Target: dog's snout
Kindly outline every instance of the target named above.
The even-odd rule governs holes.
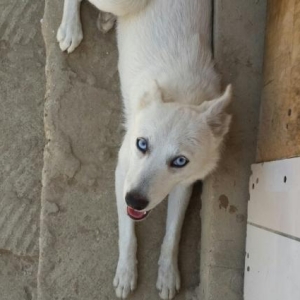
[[[136,210],[142,210],[146,208],[148,206],[149,202],[146,198],[135,192],[128,192],[125,197],[125,200],[128,206]]]

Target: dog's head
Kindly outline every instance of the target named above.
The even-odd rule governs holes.
[[[149,211],[159,204],[172,190],[177,184],[188,185],[199,179],[203,179],[216,168],[219,159],[223,139],[229,128],[232,117],[224,112],[231,100],[231,86],[227,87],[223,95],[216,99],[204,102],[200,106],[168,102],[164,103],[161,91],[157,84],[153,83],[150,89],[136,97],[132,122],[128,125],[127,140],[130,148],[126,150],[129,168],[126,174],[124,188],[124,197],[128,207],[127,211],[129,216],[137,221],[145,218]]]

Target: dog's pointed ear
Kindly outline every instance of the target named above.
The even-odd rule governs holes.
[[[229,127],[231,122],[231,116],[226,113],[226,109],[231,102],[232,98],[232,86],[228,85],[225,91],[219,98],[209,101],[204,102],[199,106],[199,110],[202,116],[216,137],[222,137],[229,131]]]
[[[133,102],[134,101],[136,102],[136,106],[138,109],[142,109],[152,103],[161,103],[163,102],[161,89],[158,84],[156,80],[150,80],[152,79],[142,82],[139,81],[139,84],[134,85],[132,93]]]

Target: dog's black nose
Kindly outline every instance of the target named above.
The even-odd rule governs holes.
[[[146,208],[148,206],[149,202],[148,200],[143,197],[139,194],[135,192],[128,192],[125,197],[125,200],[128,206],[136,210],[142,210]]]

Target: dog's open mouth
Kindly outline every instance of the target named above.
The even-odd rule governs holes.
[[[127,213],[130,218],[136,221],[140,221],[144,219],[149,215],[150,211],[144,212],[136,210],[128,206],[127,207]]]

